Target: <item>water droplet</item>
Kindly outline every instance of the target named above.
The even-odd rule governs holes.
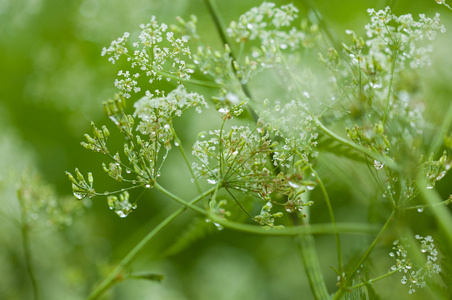
[[[308,184],[310,185],[306,185],[306,189],[311,191],[314,190],[316,185],[314,184]]]
[[[221,108],[217,110],[219,111],[218,112],[225,114],[226,114],[230,111],[226,108]]]
[[[132,183],[133,184],[135,185],[137,183],[136,180],[133,180]]]
[[[124,218],[127,217],[128,213],[129,212],[125,213],[125,212],[121,210],[117,210],[116,213],[120,218]]]
[[[146,184],[145,187],[146,188],[150,188],[152,186],[150,184]]]
[[[296,188],[295,189],[300,187],[301,186],[291,181],[289,181],[288,183],[292,188]]]
[[[225,228],[223,226],[219,224],[214,222],[215,227],[216,225],[217,230],[221,231],[222,230]]]
[[[287,49],[288,46],[285,44],[281,44],[280,47],[282,49]]]
[[[431,185],[429,185],[425,188],[429,189],[433,189],[433,186]]]
[[[130,168],[129,170],[128,168],[126,171],[127,174],[130,174],[131,172]]]
[[[79,200],[80,200],[86,197],[87,195],[86,193],[82,192],[73,192],[74,197],[78,199]]]
[[[176,141],[175,140],[174,144],[177,148],[180,144]]]
[[[417,211],[420,213],[422,213],[424,211],[424,207],[420,207],[416,209],[418,210]]]
[[[170,125],[169,124],[165,124],[164,127],[164,129],[169,130],[170,129]]]
[[[207,179],[207,182],[210,184],[215,184],[218,182],[214,179]]]
[[[379,160],[374,160],[373,164],[376,169],[379,170],[383,168],[384,167],[384,163],[377,161]]]
[[[105,190],[104,195],[108,195],[109,193],[110,192],[106,191]]]

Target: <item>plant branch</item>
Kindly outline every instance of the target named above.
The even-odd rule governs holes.
[[[97,299],[106,291],[113,285],[123,279],[122,273],[136,257],[139,253],[151,240],[174,220],[186,210],[186,206],[180,208],[173,213],[161,222],[140,241],[119,263],[113,270],[102,282],[89,296],[87,299],[90,300]],[[203,198],[213,193],[214,187],[189,202],[190,206],[194,204]]]
[[[339,290],[336,293],[333,298],[333,300],[337,300],[342,299],[342,298],[344,294],[347,290],[347,286],[353,278],[356,273],[360,267],[367,259],[379,240],[384,232],[386,231],[393,219],[396,211],[392,211],[391,215],[389,217],[371,244],[365,252],[353,269],[347,276],[347,280],[346,280],[344,285],[341,285]]]

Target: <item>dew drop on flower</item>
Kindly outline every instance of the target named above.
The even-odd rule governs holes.
[[[311,191],[314,190],[316,185],[314,184],[308,184],[307,186],[306,184],[306,189]]]
[[[218,112],[225,114],[229,112],[230,111],[226,108],[221,108],[217,110],[219,111]]]
[[[74,197],[78,199],[79,200],[80,200],[86,197],[86,193],[78,192],[73,192]]]
[[[384,167],[384,163],[377,161],[379,160],[374,160],[373,165],[374,163],[374,167],[378,170],[382,169]]]
[[[291,181],[289,181],[288,183],[292,188],[296,188],[294,189],[301,187],[299,185]]]
[[[218,231],[219,230],[220,231],[224,229],[224,227],[223,226],[219,224],[214,222],[214,224]]]
[[[152,186],[150,184],[146,184],[145,186],[146,188],[150,188]]]

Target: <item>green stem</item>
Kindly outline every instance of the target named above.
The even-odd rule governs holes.
[[[295,238],[296,245],[302,261],[306,273],[315,299],[326,300],[330,299],[326,285],[322,274],[318,256],[317,257],[315,242],[312,234],[306,234],[304,235],[300,235]],[[303,226],[309,227],[309,223]]]
[[[185,211],[187,207],[183,206],[185,207],[180,208],[161,222],[140,241],[119,263],[113,270],[92,293],[89,295],[88,300],[97,299],[114,284],[122,280],[121,274],[136,257],[143,248],[159,233],[175,219]],[[192,205],[194,204],[206,196],[213,193],[214,189],[212,188],[201,195],[193,199],[189,204]]]
[[[223,23],[222,18],[219,16],[221,15],[217,6],[216,5],[215,1],[211,0],[204,0],[205,3],[213,20],[221,39],[222,43],[225,45],[231,45],[228,40],[225,28],[227,27]],[[253,98],[249,89],[247,85],[240,82],[240,81],[237,77],[237,72],[236,70],[232,65],[232,69],[239,83],[244,94],[253,102]],[[259,119],[256,113],[248,104],[247,107],[255,122]],[[231,57],[233,61],[238,61],[234,53],[231,47]]]
[[[359,284],[355,285],[349,288],[352,290],[358,288],[359,288],[365,285],[372,284],[372,283],[385,278],[397,272],[399,272],[399,269],[396,269],[378,277],[371,279],[365,282],[363,282]]]
[[[191,209],[199,213],[206,215],[209,213],[204,209],[194,205],[190,202],[187,202],[179,197],[173,194],[157,183],[155,183],[154,185],[154,189],[155,188],[172,199],[186,207]],[[214,192],[214,188],[208,191],[212,191],[209,193],[213,193]]]
[[[24,253],[25,263],[27,272],[31,282],[33,294],[33,299],[38,300],[39,298],[38,285],[34,274],[34,270],[31,257],[31,253],[29,237],[29,228],[28,223],[24,223],[22,226],[21,230],[22,236],[22,245]]]
[[[313,294],[315,299],[325,300],[330,299],[321,268],[319,259],[317,255],[315,241],[312,234],[300,234],[295,236],[294,240],[306,274]],[[309,209],[307,206],[306,211],[306,218],[301,217],[297,214],[292,214],[290,215],[295,226],[299,227],[310,228],[309,221]],[[309,193],[305,193],[301,197],[306,198],[302,201],[308,202]],[[333,230],[336,230],[335,224],[333,224]]]
[[[22,193],[23,192],[20,188],[17,192],[17,198],[20,205],[21,210],[21,221],[20,226],[22,238],[22,246],[24,253],[24,257],[26,269],[32,286],[33,296],[34,300],[39,300],[39,290],[32,262],[30,243],[29,234],[30,229],[30,225],[27,219],[27,212],[25,207],[24,200]]]
[[[297,226],[278,229],[266,229],[259,226],[228,221],[213,214],[209,214],[208,216],[212,221],[221,225],[226,228],[258,235],[275,236],[295,236],[311,234],[330,234],[335,232],[335,230],[342,233],[365,234],[374,234],[379,230],[374,226],[370,226],[367,224],[345,223],[336,223],[336,230],[331,223],[320,224],[313,224],[308,227],[306,226]]]
[[[198,181],[197,180],[192,167],[184,150],[182,146],[181,142],[174,129],[172,125],[171,128],[171,129],[176,142],[178,143],[178,147],[180,150],[184,160],[188,168],[197,188],[198,192],[201,193],[202,191]]]
[[[365,262],[381,237],[382,235],[387,229],[389,225],[392,221],[395,214],[395,211],[393,211],[387,220],[382,228],[366,251],[354,268],[351,273],[347,275],[347,279],[344,284],[340,286],[340,288],[336,293],[333,298],[333,300],[337,300],[342,299],[343,295],[347,292],[347,285],[352,281],[354,276],[363,263]]]
[[[392,89],[393,82],[395,70],[395,66],[397,61],[398,54],[398,50],[395,50],[392,64],[391,71],[391,75],[389,83],[388,92],[387,98],[386,101],[385,111],[382,123],[384,128],[386,120],[388,114],[390,101]]]
[[[322,181],[315,170],[314,170],[311,165],[310,169],[316,178],[323,194],[327,205],[330,217],[332,223],[335,236],[337,251],[338,263],[338,267],[339,273],[338,275],[342,277],[343,271],[343,265],[341,248],[341,244],[338,230],[337,230],[335,218],[332,206],[328,194],[324,185]]]

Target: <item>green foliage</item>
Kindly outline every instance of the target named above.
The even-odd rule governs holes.
[[[365,15],[359,3],[345,13],[331,2],[302,1],[299,5],[262,2],[251,8],[245,2],[218,8],[214,0],[204,0],[207,15],[188,1],[178,0],[162,5],[154,17],[147,14],[157,1],[132,0],[136,13],[123,25],[128,9],[121,3],[121,17],[108,9],[119,3],[100,0],[86,0],[71,4],[71,24],[82,23],[70,34],[62,25],[41,31],[70,40],[85,39],[83,46],[63,47],[68,53],[47,66],[59,46],[47,44],[40,34],[31,50],[25,50],[13,36],[32,37],[20,29],[20,22],[2,11],[12,12],[21,6],[8,1],[0,6],[0,19],[8,20],[12,26],[0,25],[0,31],[6,34],[0,45],[16,44],[18,57],[9,61],[11,51],[0,48],[11,85],[23,67],[30,71],[23,85],[0,106],[0,113],[17,111],[10,99],[30,99],[4,124],[27,124],[17,135],[27,141],[22,147],[41,154],[36,164],[46,176],[64,168],[74,170],[73,159],[77,160],[75,172],[66,172],[76,201],[60,195],[63,187],[54,188],[35,176],[5,181],[6,174],[0,173],[0,183],[18,182],[17,187],[7,187],[1,212],[6,218],[0,224],[8,231],[17,231],[13,238],[0,234],[5,244],[0,260],[9,274],[18,274],[0,280],[0,298],[52,298],[60,295],[52,282],[67,282],[70,296],[97,299],[109,292],[120,298],[210,298],[221,290],[220,299],[237,299],[233,286],[246,286],[248,290],[277,299],[293,299],[294,295],[309,296],[308,287],[315,299],[435,298],[447,293],[451,283],[444,276],[452,263],[446,256],[451,245],[450,181],[452,109],[441,111],[450,93],[446,57],[439,45],[449,43],[438,13],[431,12],[427,4],[412,4],[403,10],[426,12],[414,17],[396,6],[367,10],[370,22],[362,28],[360,18],[346,24],[355,30],[337,30],[330,19],[351,14]],[[254,267],[237,273],[243,266],[254,266],[252,255],[209,255],[210,245],[245,249],[261,259]],[[59,10],[45,0],[39,5],[17,14],[19,19],[27,14],[44,19],[44,11]],[[98,58],[76,58],[81,50],[92,46],[113,65],[97,65]],[[80,147],[91,151],[93,156],[83,156],[73,147],[75,136],[79,136],[92,118],[91,127]],[[187,17],[167,25],[164,10],[174,14],[183,1]],[[104,102],[105,124],[97,115],[93,99],[108,99],[108,93],[114,97]],[[108,34],[123,27],[132,29],[102,48]],[[51,232],[46,238],[37,228],[43,224],[65,230]],[[149,260],[160,244],[168,246],[155,260]],[[0,166],[14,164],[13,150],[2,156],[10,158]],[[191,279],[198,270],[204,270],[208,278]],[[61,64],[61,60],[77,61],[78,71],[72,72],[73,63]],[[295,264],[292,252],[300,257],[304,270]],[[451,8],[442,0],[434,10]],[[142,279],[163,284],[157,285],[125,279]],[[55,263],[45,265],[45,257],[55,256]],[[16,291],[9,282],[30,288]],[[115,94],[104,82],[114,81]],[[60,264],[66,271],[55,280]],[[82,218],[83,207],[94,204]],[[1,140],[0,152],[10,144]],[[108,206],[114,214],[103,213]],[[370,269],[369,261],[379,261]]]

